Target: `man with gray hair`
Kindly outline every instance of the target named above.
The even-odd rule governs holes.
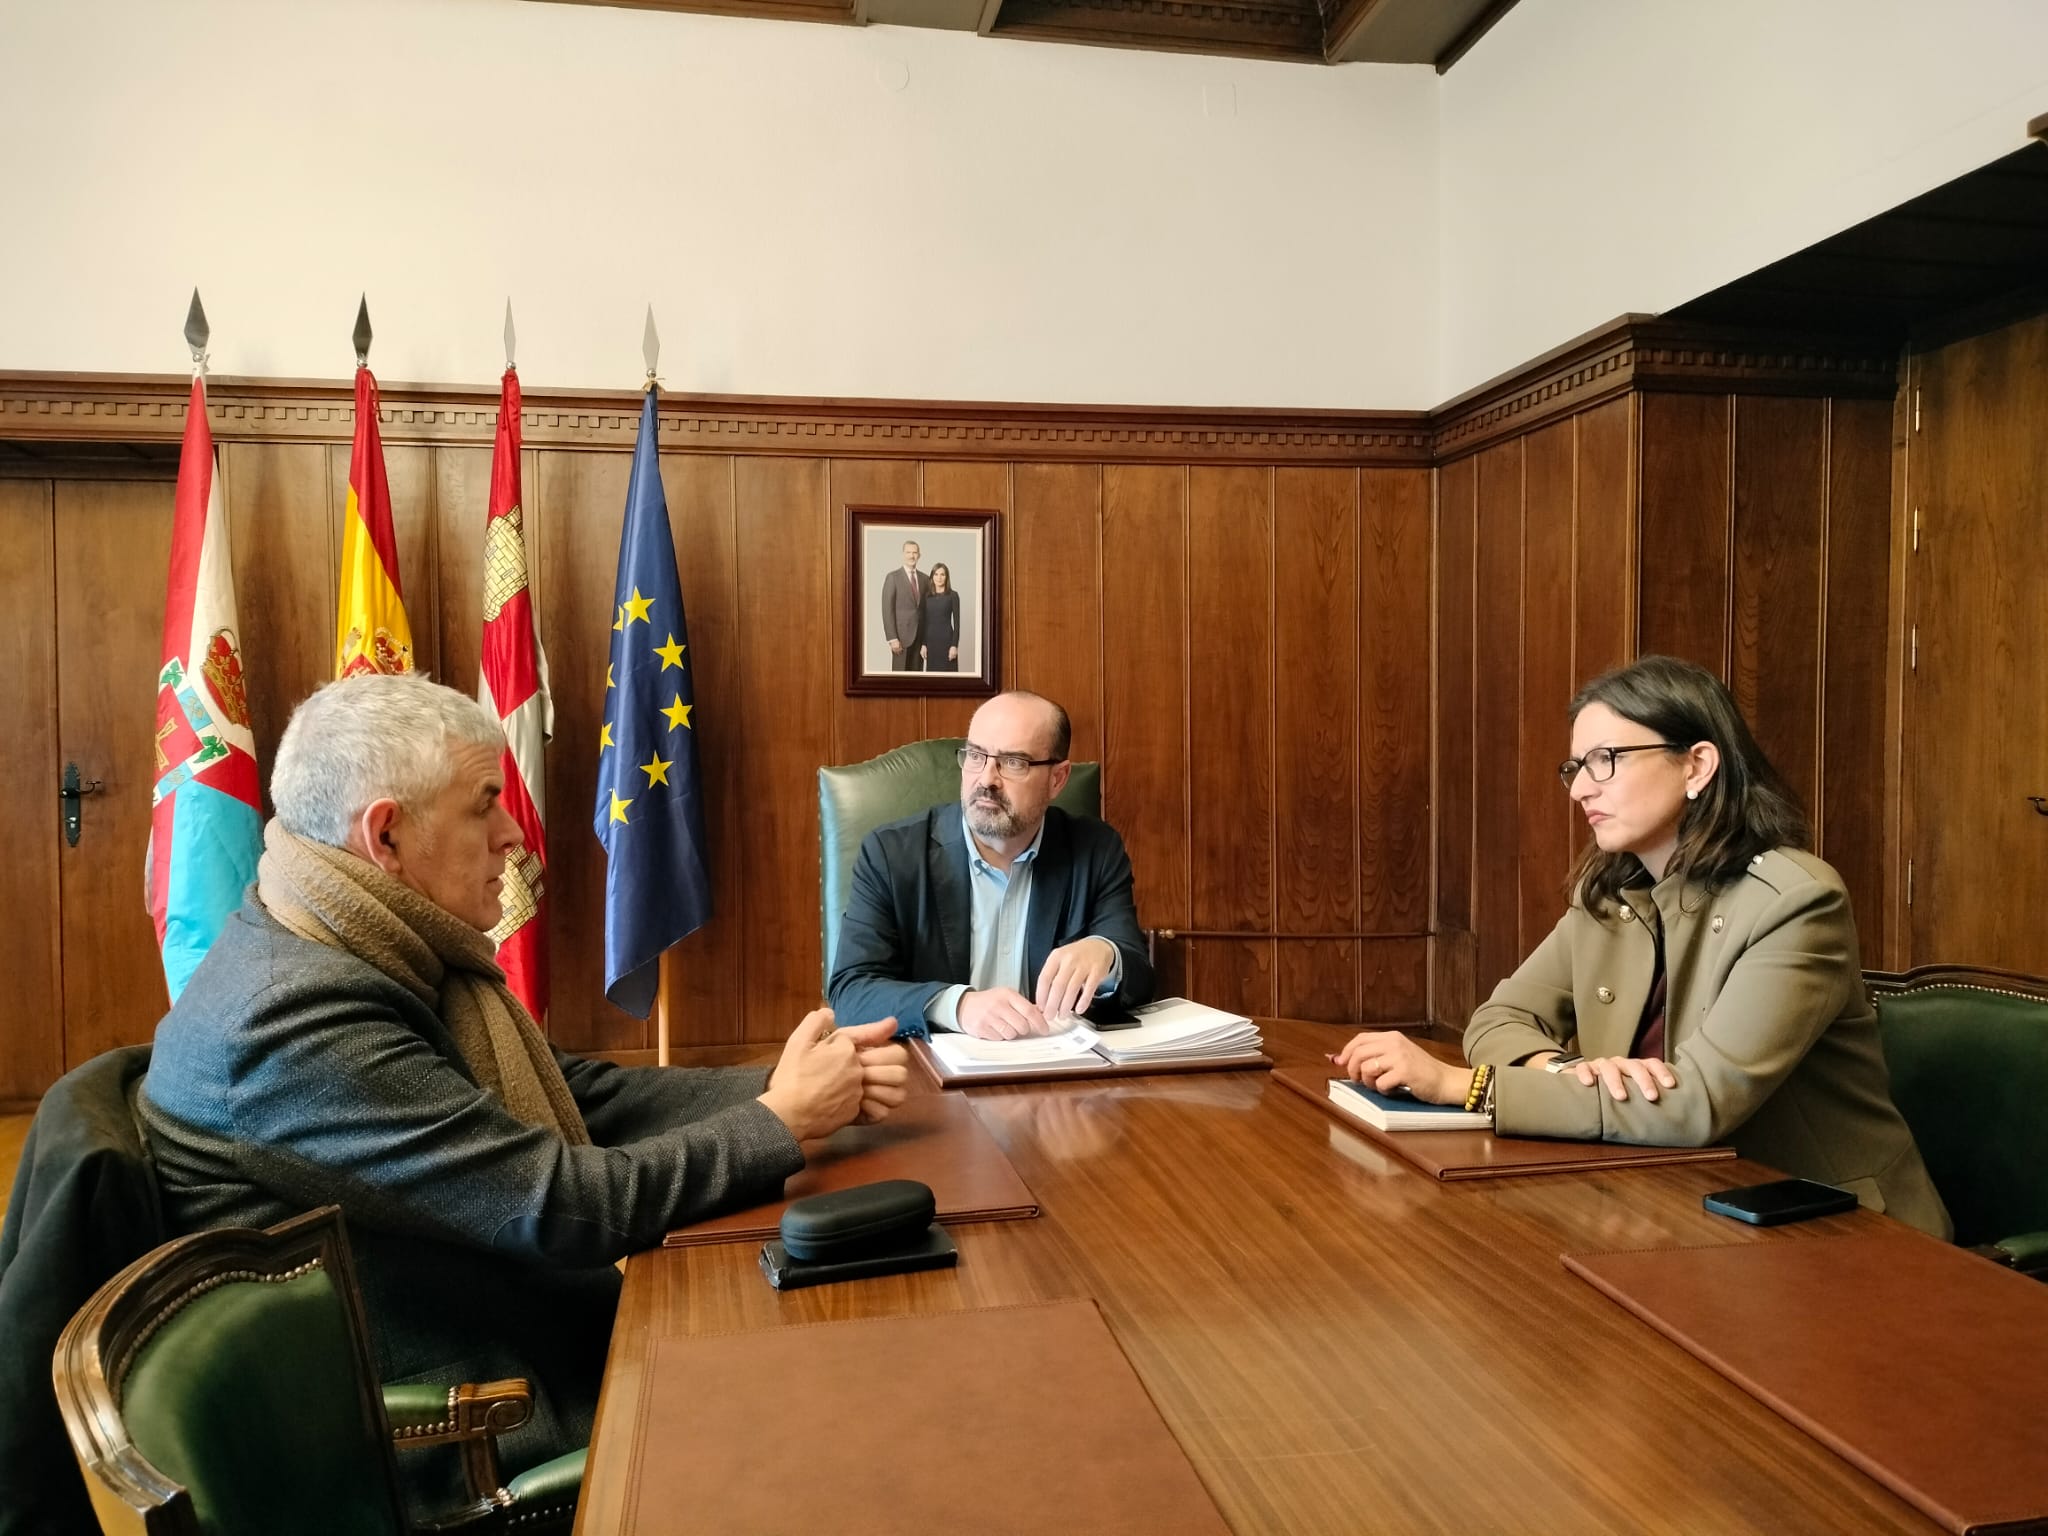
[[[267,1225],[326,1202],[344,1208],[384,1380],[447,1383],[526,1376],[535,1386],[534,1420],[503,1443],[509,1471],[541,1461],[587,1440],[619,1286],[615,1260],[711,1213],[773,1198],[805,1161],[798,1142],[885,1115],[906,1097],[907,1061],[890,1024],[838,1030],[824,1009],[800,1023],[773,1069],[626,1069],[554,1051],[503,981],[487,931],[499,920],[502,871],[521,834],[501,804],[501,729],[474,700],[417,676],[360,675],[322,687],[295,711],[276,754],[271,821],[255,884],[159,1028],[140,1107],[173,1230]]]

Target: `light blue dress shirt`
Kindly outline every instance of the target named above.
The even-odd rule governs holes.
[[[1035,994],[1035,977],[1025,977],[1027,922],[1034,871],[1045,829],[1042,822],[1038,834],[1004,871],[985,860],[970,827],[965,829],[971,897],[971,949],[970,982],[947,987],[928,1002],[924,1016],[931,1027],[957,1031],[958,1002],[969,991],[1011,986],[1029,998]],[[1121,954],[1112,943],[1113,964],[1096,995],[1111,996],[1121,984]]]

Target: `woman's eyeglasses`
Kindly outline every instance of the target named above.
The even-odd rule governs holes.
[[[1682,747],[1665,741],[1617,748],[1602,746],[1591,749],[1581,758],[1569,758],[1558,764],[1558,774],[1563,785],[1569,790],[1582,768],[1595,783],[1610,781],[1616,772],[1617,760],[1626,754],[1651,750],[1684,751]]]

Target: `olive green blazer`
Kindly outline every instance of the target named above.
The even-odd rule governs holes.
[[[1496,1126],[1501,1133],[1674,1146],[1731,1142],[1743,1156],[1790,1173],[1853,1189],[1864,1205],[1946,1238],[1949,1218],[1892,1098],[1874,1010],[1865,992],[1849,896],[1835,870],[1809,853],[1781,848],[1755,857],[1746,873],[1716,893],[1676,878],[1628,889],[1618,910],[1598,917],[1574,901],[1557,928],[1472,1016],[1463,1041],[1469,1061],[1497,1067]],[[1679,1081],[1652,1103],[1633,1091],[1624,1103],[1566,1073],[1506,1069],[1539,1052],[1568,1048],[1589,1057],[1628,1055],[1655,976],[1655,923],[1662,922],[1667,972],[1665,1055]]]

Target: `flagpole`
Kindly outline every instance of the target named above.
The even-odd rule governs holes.
[[[663,950],[659,958],[659,969],[655,1008],[657,1065],[665,1067],[670,1064],[669,998],[672,950]]]

